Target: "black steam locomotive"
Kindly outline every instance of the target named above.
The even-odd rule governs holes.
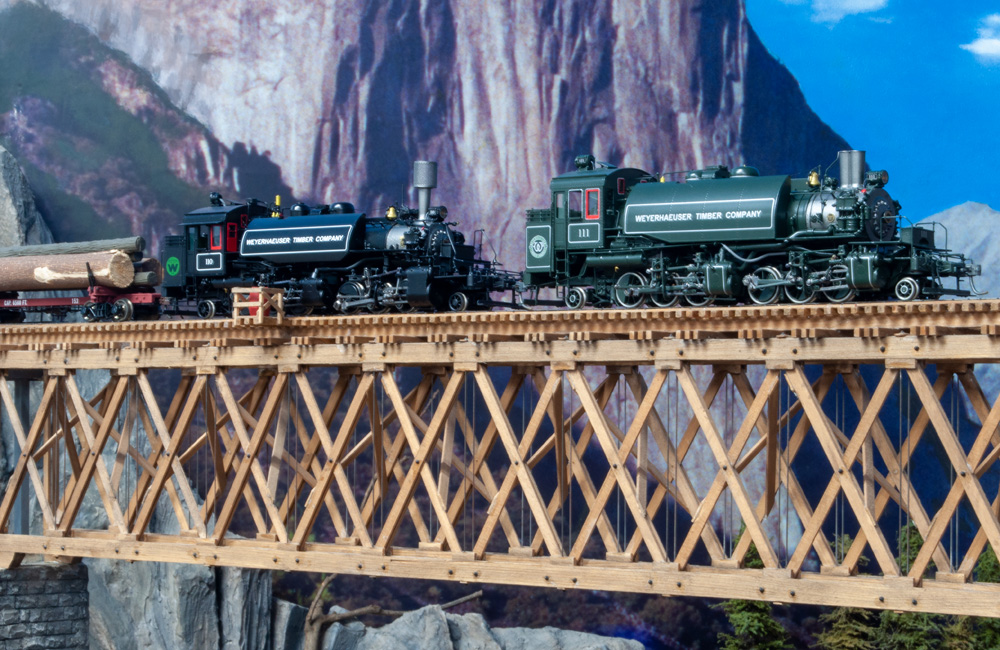
[[[769,304],[781,301],[803,304],[822,298],[833,303],[890,298],[907,301],[920,297],[969,296],[976,293],[973,279],[981,269],[963,256],[936,246],[937,224],[899,226],[899,205],[884,189],[889,177],[886,171],[865,171],[864,151],[844,151],[839,154],[840,181],[813,171],[806,179],[759,175],[755,168],[743,166],[731,171],[721,166],[686,173],[685,183],[666,182],[644,171],[595,162],[594,156],[578,156],[576,170],[552,179],[550,207],[527,211],[525,284],[532,294],[526,302],[541,303],[538,289],[553,288],[567,308],[614,305],[635,309],[647,301],[659,307],[670,307],[682,300],[695,307],[718,301]]]
[[[497,263],[481,260],[482,232],[478,231],[472,244],[447,221],[447,207],[430,205],[430,195],[437,182],[437,163],[420,161],[414,163],[414,182],[418,195],[418,209],[391,206],[383,217],[373,218],[357,212],[352,204],[343,202],[313,208],[298,202],[286,213],[251,199],[245,203],[228,202],[213,193],[210,206],[186,214],[183,220],[183,235],[167,237],[160,257],[164,272],[163,292],[175,305],[192,304],[200,317],[209,318],[229,310],[232,287],[261,286],[284,289],[285,307],[289,314],[371,312],[487,309],[499,304],[490,294],[516,289],[521,275],[499,269]]]

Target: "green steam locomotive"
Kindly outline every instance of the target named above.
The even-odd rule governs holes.
[[[760,175],[755,168],[718,166],[686,173],[685,183],[670,182],[635,168],[615,168],[588,155],[575,158],[576,170],[552,179],[550,207],[527,210],[525,284],[531,292],[526,302],[543,303],[540,289],[555,289],[559,302],[570,308],[613,305],[634,309],[646,303],[666,308],[682,302],[698,307],[720,302],[767,305],[779,302],[806,304],[821,299],[835,303],[893,298],[903,301],[946,296],[964,297],[976,294],[974,279],[982,271],[971,260],[936,245],[947,234],[937,223],[900,224],[899,204],[887,193],[888,171],[866,171],[864,151],[843,151],[838,154],[839,180],[814,170],[805,179]]]

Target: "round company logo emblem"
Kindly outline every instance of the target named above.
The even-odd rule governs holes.
[[[528,245],[528,249],[532,257],[539,258],[544,257],[547,252],[548,247],[548,243],[545,237],[541,235],[537,235],[531,239]]]
[[[165,268],[169,276],[176,276],[180,271],[180,262],[178,258],[172,255],[166,262]]]

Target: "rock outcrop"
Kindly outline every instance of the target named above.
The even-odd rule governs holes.
[[[642,650],[643,645],[635,641],[546,627],[537,629],[527,628],[491,628],[480,614],[472,613],[461,615],[447,613],[437,606],[429,606],[408,613],[382,627],[368,628],[358,621],[332,624],[325,633],[319,650],[392,650],[400,648],[419,648],[423,650],[531,650],[542,648],[549,650]],[[273,650],[302,650],[302,626],[306,609],[277,599],[274,607]],[[330,611],[347,611],[335,606]]]
[[[748,23],[743,0],[612,0],[515,0],[503,3],[337,0],[327,3],[295,0],[249,5],[239,0],[206,3],[193,1],[47,0],[46,5],[79,22],[148,71],[174,102],[206,125],[228,147],[240,142],[269,156],[299,196],[325,201],[349,200],[373,213],[404,197],[413,159],[437,159],[442,165],[438,197],[469,230],[483,226],[507,267],[518,268],[523,258],[522,211],[545,201],[549,177],[569,169],[574,154],[594,152],[599,159],[660,172],[717,164],[755,163],[766,172],[799,172],[828,161],[845,145],[807,106],[796,81],[764,48]]]
[[[41,217],[36,207],[33,192],[18,162],[9,151],[0,144],[0,247],[14,246],[26,244],[41,244],[53,242],[51,233]]]

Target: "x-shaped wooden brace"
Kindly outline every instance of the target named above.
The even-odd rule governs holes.
[[[801,402],[805,413],[835,473],[824,495],[811,520],[807,525],[799,544],[788,565],[793,574],[798,574],[812,541],[832,507],[838,486],[844,493],[862,529],[885,576],[899,577],[900,570],[881,531],[878,527],[851,469],[866,440],[895,379],[896,371],[887,369],[861,419],[854,435],[845,451],[838,440],[830,422],[812,391],[800,363],[786,373],[786,380]]]
[[[626,463],[641,434],[645,433],[647,420],[655,405],[655,401],[667,378],[667,372],[661,371],[655,375],[651,387],[640,401],[637,411],[622,442],[616,449],[610,437],[603,413],[589,387],[585,387],[589,397],[580,397],[589,418],[596,418],[595,413],[600,413],[599,421],[594,423],[595,430],[610,462],[611,466],[596,497],[590,505],[590,510],[569,553],[575,563],[579,561],[614,488],[618,484],[625,498],[640,507],[631,509],[642,517],[637,522],[637,530],[645,541],[655,561],[666,561],[666,553],[659,536],[655,534],[647,509],[648,504],[645,495],[639,494],[626,468]],[[639,466],[636,474],[644,473],[644,468]],[[627,485],[620,485],[624,474]],[[605,444],[605,439],[610,443],[610,451]],[[650,535],[654,540],[654,544],[650,546]],[[574,386],[579,393],[580,389],[574,381]]]
[[[746,528],[746,532],[754,543],[766,568],[778,568],[778,562],[772,546],[759,522],[739,474],[734,467],[764,406],[777,382],[777,377],[769,372],[764,385],[758,394],[741,430],[734,439],[733,446],[728,450],[697,387],[688,365],[684,364],[677,371],[678,382],[688,401],[720,469],[715,481],[696,512],[692,525],[677,555],[676,561],[680,570],[686,568],[700,535],[707,525],[716,504],[724,491],[728,487]]]
[[[111,425],[124,397],[128,384],[128,376],[120,376],[105,412],[105,418],[95,436],[73,376],[66,376],[63,383],[72,400],[72,404],[78,418],[78,429],[81,433],[88,449],[88,453],[80,469],[80,475],[73,487],[72,493],[66,504],[62,519],[57,522],[62,533],[68,533],[81,506],[91,478],[96,471],[97,477],[96,484],[112,526],[118,529],[119,534],[126,535],[127,529],[121,509],[111,485],[110,476],[102,454],[105,445],[110,436]]]
[[[515,485],[519,484],[540,532],[552,557],[562,557],[564,553],[553,523],[547,512],[536,482],[527,463],[527,456],[544,418],[548,404],[556,393],[561,381],[561,374],[554,370],[549,378],[519,443],[498,395],[484,367],[477,366],[474,375],[482,396],[511,463],[497,495],[493,499],[473,551],[477,560],[483,557],[496,525],[506,508],[506,504]]]
[[[758,415],[758,431],[763,433],[756,444],[736,462],[736,472],[742,472],[753,460],[763,447],[767,446],[768,458],[765,491],[758,503],[756,513],[761,522],[771,512],[776,502],[778,483],[785,485],[787,498],[801,522],[811,521],[813,511],[800,484],[791,469],[791,465],[799,450],[808,430],[808,419],[802,418],[787,441],[787,448],[781,452],[775,434],[790,421],[790,415],[801,409],[801,403],[797,401],[788,407],[788,412],[779,416],[780,395],[776,384],[770,395],[767,423]],[[813,546],[824,566],[836,564],[835,556],[824,534],[819,529],[813,541]],[[732,377],[749,411],[758,394],[754,392],[745,373],[742,371]],[[811,386],[821,403],[833,382],[833,375],[825,373]],[[752,542],[749,536],[744,535],[739,538],[732,554],[733,558],[744,558]]]
[[[8,387],[6,373],[0,373],[0,393],[21,451],[18,461],[8,481],[0,507],[0,531],[6,532],[11,512],[25,475],[29,476],[42,513],[44,527],[48,530],[55,530],[55,522],[51,506],[46,496],[46,492],[33,457],[33,453],[43,429],[42,415],[46,412],[57,387],[58,378],[50,375],[46,380],[44,391],[29,432],[25,437],[24,429]]]
[[[991,410],[987,399],[973,373],[964,369],[958,376],[981,422],[986,423]],[[983,549],[988,541],[983,529],[980,528],[969,547],[957,572],[967,581],[970,579]],[[1000,434],[994,433],[992,441],[993,445],[992,451],[981,460],[976,468],[976,475],[981,478],[984,473],[1000,458]],[[994,513],[1000,513],[1000,488],[997,495],[992,504]]]
[[[382,504],[385,497],[390,475],[401,485],[405,479],[406,474],[400,463],[404,453],[409,448],[404,428],[400,426],[394,439],[390,441],[388,436],[382,435],[382,450],[373,448],[373,454],[383,454],[382,472],[385,478],[380,481],[373,480],[372,488],[367,493],[363,501],[362,514],[367,526],[371,524],[376,511]],[[419,383],[403,400],[411,417],[419,418],[418,414],[424,411],[431,396],[437,374],[429,373],[424,375]],[[421,543],[431,542],[429,528],[424,520],[417,503],[414,499],[407,507],[409,515]],[[371,444],[371,439],[367,435],[355,447],[345,455],[345,463],[352,462],[363,451],[364,447]],[[399,417],[395,408],[383,419],[383,432]],[[438,535],[444,535],[442,528]]]
[[[461,552],[461,546],[453,527],[447,517],[447,510],[439,494],[427,461],[439,438],[465,378],[465,371],[456,370],[450,378],[440,399],[426,434],[422,440],[418,436],[406,404],[391,371],[382,372],[383,386],[397,412],[399,421],[415,459],[405,477],[375,545],[383,553],[387,553],[402,521],[403,510],[408,508],[413,498],[418,481],[423,481],[430,502],[445,533],[445,537],[452,552]]]
[[[986,420],[968,456],[964,452],[960,442],[922,367],[907,370],[912,383],[957,474],[955,484],[933,521],[925,546],[936,547],[945,530],[948,520],[964,494],[980,522],[981,529],[996,553],[1000,556],[1000,523],[980,483],[975,471],[1000,422],[1000,399],[994,406]],[[929,555],[922,550],[911,569],[910,576],[916,578],[921,576],[928,563]]]
[[[588,420],[575,444],[572,437],[573,426],[587,413],[581,404],[560,425],[561,409],[552,408],[556,399],[562,400],[560,393],[562,389],[560,378],[560,386],[556,388],[547,411],[554,428],[553,434],[534,451],[527,461],[528,467],[532,469],[555,448],[558,464],[560,456],[558,442],[559,436],[564,439],[563,447],[569,476],[575,479],[588,508],[597,496],[597,490],[583,461],[583,457],[595,432],[592,425]],[[597,522],[597,527],[608,553],[621,553],[621,548],[617,536],[606,513],[601,512]],[[594,392],[598,405],[602,411],[613,396],[620,375],[610,372]],[[549,501],[546,512],[549,518],[554,518],[569,497],[569,484],[562,492],[557,489]],[[535,533],[531,546],[533,554],[537,555],[541,550],[543,539],[540,530]],[[541,394],[547,381],[542,373],[532,373],[536,388]]]
[[[882,484],[874,499],[874,520],[878,521],[892,499],[905,511],[912,510],[915,503],[919,503],[919,497],[913,491],[912,485],[905,477],[905,470],[913,454],[930,422],[927,409],[922,406],[917,416],[913,421],[906,437],[898,446],[898,453],[893,452],[891,442],[889,448],[884,450],[879,446],[890,472],[896,472],[898,487],[890,484]],[[867,543],[866,530],[860,529],[842,563],[843,568],[856,566]],[[942,396],[951,379],[950,373],[943,373],[938,377],[933,389],[938,400]],[[941,553],[935,548],[935,559],[940,558]],[[878,435],[881,426],[877,426],[872,430]],[[921,525],[914,520],[920,530]],[[948,566],[947,562],[941,566]]]
[[[683,461],[672,443],[667,429],[656,410],[652,408],[648,417],[649,429],[666,465],[666,469],[662,471],[652,464],[646,469],[658,482],[646,508],[650,519],[654,518],[665,500],[668,493],[689,513],[695,513],[700,501],[683,465]],[[639,404],[645,399],[647,387],[643,378],[638,372],[625,375],[626,382]],[[712,557],[721,557],[723,553],[722,546],[713,528],[705,527],[702,532],[702,539]],[[635,558],[641,542],[641,532],[637,529],[623,552],[629,558]],[[614,433],[618,436],[613,423],[608,422]],[[660,372],[667,373],[668,369],[664,368]],[[669,489],[672,484],[676,486],[674,490]]]
[[[325,419],[310,387],[306,383],[301,393],[327,457],[327,461],[307,499],[292,540],[298,548],[303,548],[315,522],[325,495],[335,479],[349,515],[354,525],[353,535],[365,546],[371,547],[371,540],[351,485],[343,466],[342,457],[364,409],[368,402],[368,394],[374,384],[374,374],[365,372],[359,383],[337,434],[336,441],[330,438]]]

